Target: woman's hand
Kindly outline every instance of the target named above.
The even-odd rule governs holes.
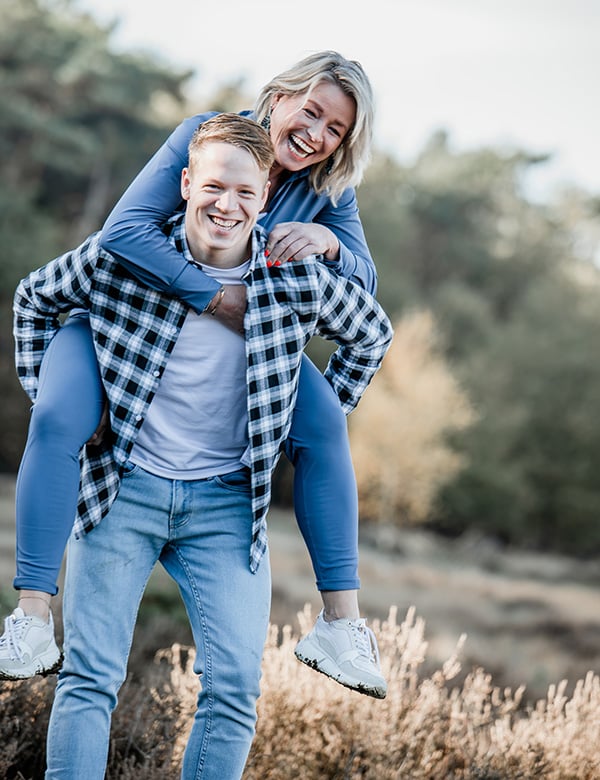
[[[337,260],[339,256],[339,241],[335,235],[330,229],[315,223],[286,222],[276,225],[269,235],[265,254],[268,259],[268,265],[278,265],[295,260],[301,260],[312,254],[323,254],[327,260]]]

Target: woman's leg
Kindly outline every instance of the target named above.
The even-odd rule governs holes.
[[[295,653],[299,659],[350,688],[378,698],[385,696],[387,685],[381,673],[375,637],[359,616],[358,595],[358,498],[345,417],[335,393],[324,377],[304,355],[300,376],[298,396],[289,437],[286,443],[286,453],[295,467],[294,486],[294,500],[297,520],[310,555],[324,607],[313,630],[298,643]]]
[[[57,591],[57,580],[66,544],[75,518],[80,477],[79,452],[98,426],[104,403],[104,396],[87,315],[78,315],[70,317],[57,333],[48,348],[41,367],[38,396],[33,407],[26,446],[21,462],[16,485],[16,510],[17,548],[15,589],[54,595]]]
[[[55,671],[60,665],[61,655],[54,638],[54,627],[50,610],[50,599],[57,591],[57,582],[66,543],[75,518],[79,483],[79,451],[98,426],[104,404],[103,393],[87,315],[70,316],[51,342],[42,362],[38,395],[32,411],[27,441],[18,476],[16,489],[17,571],[13,586],[20,591],[18,607],[5,619],[4,632],[0,639],[0,679],[22,679]]]
[[[326,606],[336,609],[335,593],[344,593],[345,612],[330,617],[358,617],[356,590],[360,587],[358,572],[358,504],[356,483],[349,445],[346,419],[337,397],[328,382],[309,359],[304,355],[300,374],[299,389],[290,432],[286,444],[286,454],[294,466],[294,504],[298,524],[308,549],[316,576],[317,588],[330,603]],[[357,611],[353,615],[346,610]]]

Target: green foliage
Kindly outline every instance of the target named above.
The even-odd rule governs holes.
[[[479,526],[511,542],[590,555],[600,553],[600,492],[596,466],[600,457],[600,427],[596,424],[600,375],[600,365],[593,358],[600,336],[600,286],[578,288],[565,279],[546,277],[527,293],[520,308],[504,327],[496,329],[468,366],[468,383],[481,415],[478,425],[464,435],[460,446],[469,453],[471,465],[443,497],[443,525],[461,531],[475,518]]]
[[[100,227],[106,215],[129,182],[180,119],[178,111],[183,101],[183,88],[190,73],[174,73],[146,58],[116,54],[109,49],[111,29],[101,29],[85,14],[78,13],[70,0],[0,0],[2,19],[0,34],[0,172],[3,185],[0,197],[0,392],[4,400],[0,413],[2,444],[0,451],[0,470],[16,470],[24,441],[28,404],[15,379],[10,313],[14,288],[21,277],[66,249],[78,244],[86,235]]]
[[[552,268],[566,248],[567,238],[544,210],[527,202],[520,193],[520,180],[528,166],[538,161],[519,153],[505,158],[493,150],[485,149],[457,155],[452,153],[443,134],[435,134],[411,169],[403,169],[390,158],[376,160],[359,192],[362,219],[381,277],[385,279],[378,296],[388,311],[399,313],[407,301],[414,303],[415,297],[428,305],[436,304],[438,296],[445,296],[448,285],[465,287],[483,300],[495,319],[505,319],[518,303],[520,293],[541,274]]]
[[[572,222],[573,209],[534,205],[523,197],[520,186],[528,167],[541,162],[522,153],[505,156],[488,149],[453,155],[443,134],[434,136],[412,168],[403,170],[388,159],[376,162],[360,192],[361,212],[380,273],[380,301],[394,314],[415,300],[425,304],[434,313],[445,342],[446,353],[476,409],[477,423],[451,439],[467,466],[441,494],[430,522],[437,528],[457,534],[474,527],[510,543],[582,554],[600,553],[600,483],[594,469],[600,458],[600,427],[595,410],[600,393],[600,366],[593,358],[600,335],[600,276],[594,265],[584,263],[576,254],[584,224],[589,238],[598,215],[593,201],[577,205],[587,221]]]
[[[190,74],[176,74],[140,57],[114,54],[109,47],[110,29],[101,29],[87,16],[76,13],[71,2],[41,2],[37,0],[3,0],[3,24],[0,30],[0,100],[4,108],[0,116],[0,169],[11,214],[4,215],[1,247],[13,247],[6,253],[12,272],[0,282],[12,285],[15,271],[21,274],[55,255],[59,241],[63,248],[75,244],[99,226],[117,197],[171,128],[171,118],[159,115],[157,105],[174,107],[183,102],[183,85]],[[40,254],[31,255],[39,243],[46,247]],[[45,223],[51,221],[54,235],[46,233]],[[30,256],[24,267],[20,263],[21,254]]]

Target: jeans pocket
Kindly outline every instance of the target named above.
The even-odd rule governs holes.
[[[141,470],[140,466],[128,460],[121,467],[121,478],[123,479],[134,475]]]
[[[216,476],[215,478],[215,482],[226,489],[236,492],[249,493],[251,490],[251,481],[250,470],[247,466],[239,470]]]

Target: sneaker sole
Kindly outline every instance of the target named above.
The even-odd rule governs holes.
[[[63,662],[63,654],[59,652],[58,659],[53,651],[48,657],[41,656],[33,667],[25,668],[14,672],[0,671],[0,680],[19,680],[30,679],[38,675],[44,677],[55,674],[59,672]]]
[[[314,670],[321,673],[345,687],[367,696],[378,699],[384,699],[388,691],[376,686],[371,687],[362,682],[355,681],[340,672],[334,662],[327,656],[323,656],[322,653],[315,653],[312,647],[312,657],[303,653],[297,646],[295,650],[295,655],[297,659]],[[303,645],[310,644],[304,640]]]

